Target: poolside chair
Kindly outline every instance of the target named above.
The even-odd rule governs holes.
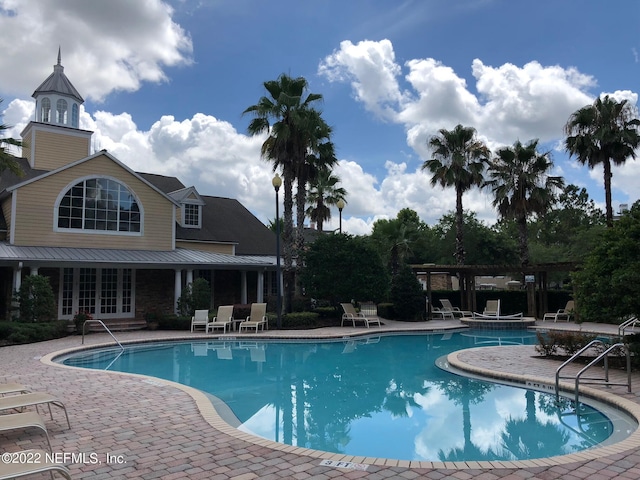
[[[350,303],[341,303],[344,312],[342,316],[341,326],[345,326],[344,325],[345,320],[352,322],[353,327],[355,327],[357,322],[361,322],[368,328],[370,328],[370,324],[377,324],[379,328],[382,326],[378,317],[368,316],[361,312],[357,312],[354,306]]]
[[[226,333],[226,329],[232,325],[233,321],[233,305],[228,305],[224,306],[219,306],[216,316],[214,317],[212,321],[207,323],[206,328],[207,333],[216,329],[222,328],[224,333]]]
[[[261,327],[263,329],[268,328],[268,320],[266,316],[266,311],[267,303],[252,303],[251,308],[250,315],[246,319],[246,320],[240,323],[240,327],[239,331],[242,332],[243,329],[247,330],[251,328],[255,328],[256,334]]]
[[[487,300],[485,307],[481,315],[487,316],[498,317],[500,316],[500,299],[496,300]]]
[[[575,305],[574,300],[570,300],[566,303],[565,307],[560,309],[555,312],[551,312],[545,313],[543,317],[543,321],[549,320],[553,319],[554,322],[561,321],[566,321],[568,322],[573,320]]]
[[[470,317],[474,314],[470,311],[463,311],[458,307],[453,307],[449,299],[441,299],[440,302],[442,306],[442,311],[447,311],[452,313],[454,317],[458,318],[465,317]]]
[[[191,327],[191,332],[194,332],[195,328],[203,327],[206,333],[207,325],[209,321],[208,315],[210,311],[206,310],[195,310],[194,316],[192,316]]]
[[[16,383],[7,383],[5,384],[0,384],[0,395],[5,396],[3,395],[10,394],[22,394],[30,392],[24,385]]]
[[[19,454],[27,458],[33,459],[35,463],[17,462],[0,462],[0,480],[8,480],[35,474],[40,473],[49,472],[53,480],[54,472],[59,474],[68,480],[72,479],[71,474],[68,468],[61,464],[48,461],[47,453],[42,450],[25,450],[18,452],[14,452],[14,454]]]
[[[38,405],[47,404],[51,418],[53,419],[51,408],[51,405],[63,409],[69,428],[71,428],[67,411],[63,402],[46,392],[33,392],[24,394],[7,396],[0,398],[0,411],[4,410],[19,409],[29,406],[35,406],[37,410]]]
[[[0,432],[21,429],[19,430],[35,427],[39,428],[45,433],[49,447],[49,451],[52,451],[49,435],[43,419],[37,412],[24,412],[20,413],[0,415]]]

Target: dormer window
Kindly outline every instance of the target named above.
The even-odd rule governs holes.
[[[183,215],[183,219],[182,223],[184,227],[189,228],[201,228],[201,205],[195,204],[185,203],[182,209]]]

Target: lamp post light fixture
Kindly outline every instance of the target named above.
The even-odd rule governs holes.
[[[275,191],[276,207],[276,273],[277,295],[276,310],[277,308],[277,329],[281,329],[282,315],[282,303],[281,280],[280,248],[280,230],[279,207],[279,190],[282,184],[282,179],[277,173],[271,181]]]
[[[342,211],[345,206],[345,203],[343,199],[339,199],[336,205],[338,207],[339,211],[339,233],[342,234]]]

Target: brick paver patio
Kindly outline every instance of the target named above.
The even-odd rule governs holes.
[[[366,478],[373,480],[390,478],[465,479],[581,479],[640,478],[640,443],[637,432],[624,442],[589,453],[525,462],[476,462],[449,464],[434,462],[414,462],[358,457],[347,457],[277,444],[245,434],[227,425],[217,416],[206,396],[192,389],[161,380],[132,375],[62,367],[51,364],[47,357],[53,352],[80,346],[80,337],[73,336],[62,339],[33,344],[0,348],[0,383],[17,382],[24,384],[34,391],[46,391],[60,398],[68,408],[72,429],[67,429],[63,413],[54,408],[54,419],[45,418],[54,452],[70,467],[73,477],[97,480],[110,478],[161,479],[206,479],[221,480]],[[513,379],[530,378],[551,383],[558,363],[538,357],[531,346],[489,347],[460,351],[450,355],[450,363],[461,369]],[[0,448],[2,452],[33,448],[47,449],[45,437],[35,430],[0,435]],[[268,331],[257,335],[261,337],[302,337],[317,338],[367,333],[365,328],[344,327],[302,331]],[[176,338],[204,338],[205,334],[179,334],[163,331],[115,333],[121,342],[129,341]],[[447,320],[417,324],[386,321],[382,331],[443,329],[460,327],[457,322]],[[619,405],[628,403],[640,413],[640,399],[636,392],[629,394],[624,387],[589,387],[610,398],[616,398]],[[319,465],[323,458],[369,464],[367,471],[350,470]],[[547,322],[545,328],[564,328],[614,332],[611,326],[551,324]],[[91,334],[85,339],[88,345],[113,342],[107,334]],[[634,385],[638,385],[640,375],[634,374]],[[254,333],[241,335],[255,338]],[[51,478],[43,475],[31,478]]]

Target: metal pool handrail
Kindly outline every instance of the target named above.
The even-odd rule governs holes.
[[[103,326],[103,327],[109,334],[114,340],[121,349],[124,352],[124,348],[105,324],[100,320],[93,319],[89,319],[84,322],[82,328],[82,344],[84,344],[85,331],[85,327],[87,323],[93,322],[98,323]]]

